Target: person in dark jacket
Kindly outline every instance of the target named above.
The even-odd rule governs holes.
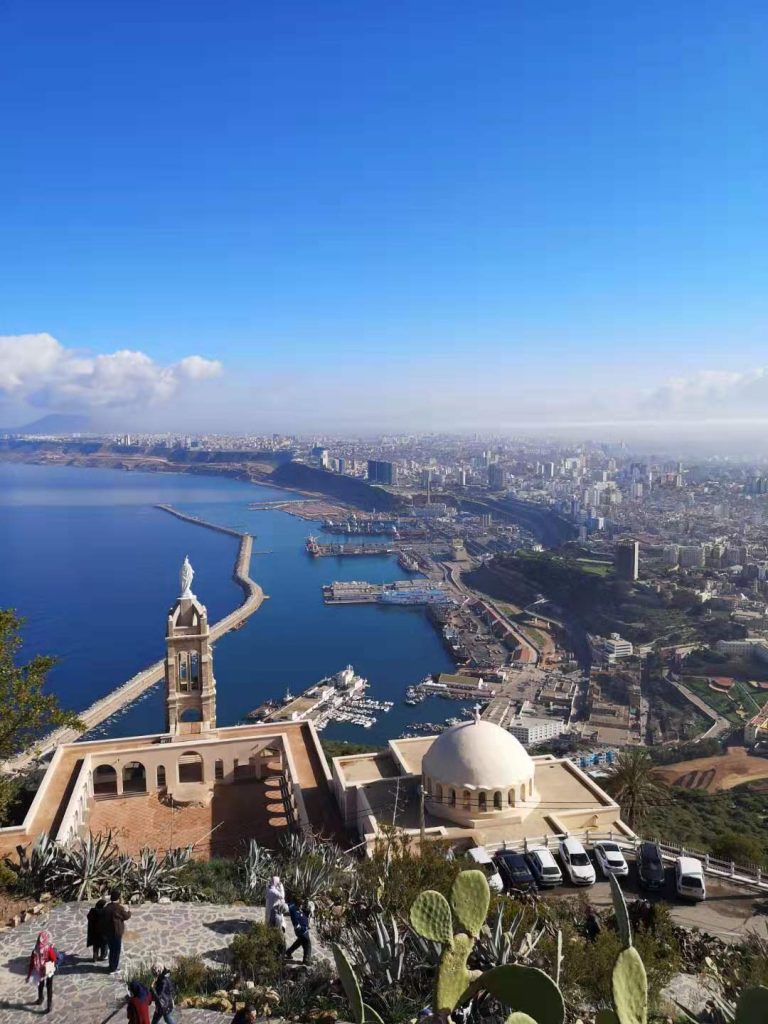
[[[152,1024],[157,1024],[161,1019],[167,1024],[176,1024],[172,1015],[175,998],[175,993],[169,969],[162,964],[156,964],[154,969],[157,975],[151,990],[155,1001],[155,1007]]]
[[[285,955],[287,959],[292,959],[292,955],[300,946],[303,951],[303,963],[308,964],[311,959],[312,951],[310,929],[310,922],[311,908],[306,903],[300,906],[294,902],[288,903],[288,909],[296,937],[295,942],[287,948]]]
[[[129,983],[129,997],[127,1007],[127,1017],[130,1024],[150,1024],[149,1009],[154,1000],[152,995],[144,985],[136,981]]]
[[[232,1020],[231,1024],[254,1024],[257,1019],[257,1016],[255,1008],[251,1006],[246,1006],[237,1010]]]
[[[88,912],[87,917],[87,946],[93,948],[93,961],[101,961],[106,959],[108,951],[108,943],[105,931],[104,909],[106,908],[106,900],[100,898]]]
[[[120,904],[120,890],[113,890],[110,894],[110,903],[103,909],[104,921],[104,931],[109,949],[109,973],[115,973],[118,968],[121,954],[125,923],[131,916],[131,912]]]

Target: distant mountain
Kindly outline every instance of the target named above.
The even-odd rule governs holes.
[[[32,422],[19,426],[0,428],[0,433],[28,434],[41,435],[55,435],[81,433],[87,432],[93,428],[89,416],[74,414],[53,414],[46,415]]]

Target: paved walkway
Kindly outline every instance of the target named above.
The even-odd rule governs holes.
[[[109,977],[104,966],[93,964],[85,944],[87,904],[70,903],[58,906],[0,935],[0,1024],[21,1024],[39,1017],[54,1024],[101,1024],[110,1018],[117,1024],[123,1024],[125,1017],[124,1000],[126,989],[122,976],[129,975],[132,967],[158,960],[171,963],[179,956],[194,954],[212,964],[225,960],[231,936],[245,929],[250,921],[263,920],[264,908],[203,904],[146,904],[132,909],[132,919],[127,923],[120,977]],[[54,1002],[52,1014],[46,1016],[33,1003],[37,991],[25,982],[29,958],[38,932],[43,929],[50,931],[56,949],[65,951],[69,959],[54,978]],[[232,1016],[206,1011],[180,1008],[176,1017],[178,1024],[228,1024]]]

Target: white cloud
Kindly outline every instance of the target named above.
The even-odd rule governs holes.
[[[222,372],[222,363],[195,355],[188,356],[173,364],[162,366],[143,352],[125,349],[108,354],[95,355],[67,348],[50,335],[45,333],[0,337],[0,391],[10,397],[36,406],[53,409],[113,408],[158,404],[171,398],[184,383],[210,380]]]
[[[646,397],[643,406],[650,411],[685,415],[693,414],[717,417],[768,412],[768,367],[760,367],[741,371],[700,370],[684,377],[671,378]]]

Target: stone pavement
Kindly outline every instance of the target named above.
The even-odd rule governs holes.
[[[170,963],[181,955],[197,955],[212,964],[225,960],[231,937],[254,920],[263,920],[264,907],[199,904],[146,904],[131,908],[132,916],[127,925],[119,976],[108,977],[105,965],[91,963],[91,952],[86,946],[86,914],[91,904],[71,903],[57,906],[0,935],[0,1024],[22,1024],[38,1017],[53,1024],[102,1024],[108,1020],[123,1024],[127,1016],[124,1007],[126,988],[122,977],[129,974],[131,967],[159,960]],[[45,1016],[33,1002],[37,994],[32,984],[25,984],[28,962],[38,932],[44,929],[50,931],[55,948],[67,954],[67,961],[54,977],[53,1013]],[[178,1024],[229,1024],[232,1016],[203,1010],[179,1008],[174,1015]]]

